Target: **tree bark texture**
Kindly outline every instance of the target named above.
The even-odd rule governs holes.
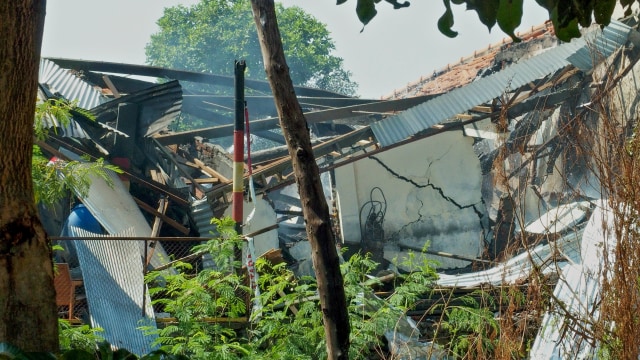
[[[286,140],[301,201],[308,239],[312,249],[312,259],[315,271],[323,317],[329,359],[348,359],[350,327],[343,281],[327,203],[322,188],[318,167],[313,155],[308,126],[301,107],[297,99],[286,62],[275,12],[274,0],[252,0],[252,7],[262,51],[265,69],[273,94],[283,134]]]
[[[37,92],[40,54],[46,7],[46,0],[0,0],[0,201],[0,342],[8,342],[26,351],[57,351],[59,346],[57,316],[50,245],[40,220],[34,198],[31,173],[31,161],[33,141],[33,127]]]

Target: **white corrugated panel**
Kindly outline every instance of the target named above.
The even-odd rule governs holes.
[[[600,290],[605,262],[613,263],[616,244],[614,225],[615,217],[609,209],[605,201],[601,201],[592,214],[585,228],[581,243],[581,262],[567,267],[562,272],[559,280],[554,290],[554,300],[563,304],[561,308],[552,307],[544,316],[536,338],[530,352],[530,359],[534,360],[587,359],[598,359],[598,345],[593,343],[591,339],[587,338],[592,323],[598,319],[600,313],[599,308],[601,301]],[[608,249],[608,255],[604,256],[603,249]]]
[[[151,235],[151,228],[145,217],[129,192],[124,186],[119,177],[113,171],[105,170],[109,178],[109,182],[102,178],[93,174],[88,177],[90,177],[91,185],[87,194],[82,194],[76,191],[76,194],[96,219],[105,229],[110,234],[116,234],[132,228],[134,237],[147,237]],[[168,256],[159,242],[154,248],[149,247],[148,251],[153,254],[150,263],[152,267],[158,267],[168,262]],[[140,249],[139,253],[144,253],[145,242],[142,240],[135,242]]]
[[[457,275],[443,274],[439,274],[438,285],[448,287],[471,288],[477,288],[484,284],[496,285],[513,284],[519,281],[526,280],[531,274],[534,268],[539,268],[544,264],[546,265],[541,269],[545,274],[557,272],[556,265],[563,266],[569,263],[579,261],[580,253],[580,240],[582,233],[581,229],[568,234],[552,243],[541,245],[517,255],[505,262],[486,270]],[[556,257],[558,253],[562,254],[565,258],[562,262],[558,264],[550,260]]]
[[[66,69],[61,68],[56,64],[46,59],[41,59],[39,75],[39,83],[47,86],[52,93],[58,93],[67,100],[76,100],[78,107],[88,110],[109,100],[102,93]]]
[[[550,210],[545,213],[536,220],[532,222],[525,227],[525,232],[535,234],[558,233],[564,233],[564,232],[572,229],[577,223],[581,222],[585,219],[590,208],[590,202],[586,201],[561,205]]]

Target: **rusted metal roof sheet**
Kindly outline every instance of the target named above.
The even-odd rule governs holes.
[[[600,56],[607,57],[616,49],[626,42],[630,28],[620,22],[614,22],[603,30],[592,30],[589,35],[558,46],[528,60],[513,65],[497,73],[480,79],[461,88],[455,89],[422,104],[409,109],[402,113],[377,122],[370,126],[381,146],[388,146],[394,144],[433,126],[443,122],[478,105],[488,102],[500,96],[511,89],[515,89],[530,82],[544,77],[571,64],[570,60],[576,61],[576,65],[585,66],[585,55],[578,50],[584,50],[591,56],[594,49],[604,52]]]
[[[141,357],[153,350],[152,344],[156,337],[150,335],[146,337],[138,327],[143,326],[155,327],[155,318],[149,294],[144,283],[140,248],[134,241],[112,240],[76,240],[75,242],[84,282],[92,328],[101,328],[105,331],[99,334],[114,347],[126,349]],[[83,229],[71,226],[70,230],[72,236],[83,238],[94,237],[98,236],[107,238],[111,235],[96,234]],[[113,236],[135,236],[133,227]]]
[[[47,86],[49,91],[53,94],[59,94],[67,100],[76,100],[78,107],[88,110],[109,100],[102,93],[67,69],[63,69],[53,62],[46,59],[41,59],[40,64],[39,79],[39,83]]]

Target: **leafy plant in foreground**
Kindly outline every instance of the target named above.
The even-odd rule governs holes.
[[[195,252],[207,250],[215,263],[215,268],[196,271],[189,263],[179,262],[175,265],[175,273],[167,271],[153,271],[146,275],[145,281],[153,285],[150,289],[150,295],[155,298],[154,305],[163,307],[165,312],[172,314],[176,321],[163,328],[142,328],[148,333],[157,335],[156,345],[160,345],[162,350],[172,354],[186,355],[193,359],[229,359],[238,358],[247,354],[247,350],[241,342],[242,337],[227,324],[229,319],[245,315],[247,311],[245,298],[241,294],[249,292],[249,288],[245,286],[243,277],[236,271],[240,265],[235,259],[234,255],[242,240],[233,230],[234,224],[230,219],[214,219],[219,236],[200,246],[194,247]]]

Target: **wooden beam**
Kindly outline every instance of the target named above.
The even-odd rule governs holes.
[[[197,166],[199,168],[206,173],[213,177],[217,178],[222,182],[229,182],[230,180],[212,168],[208,166],[203,162],[200,160],[196,158],[194,158],[194,162]]]
[[[141,200],[133,197],[134,201],[144,210],[155,216],[160,218],[169,225],[184,234],[189,234],[189,229],[180,224],[176,221],[169,217],[159,212],[154,208],[150,206]]]
[[[220,179],[216,178],[197,178],[195,179],[194,179],[196,183],[203,184],[209,184],[216,183],[220,183]],[[184,180],[186,184],[191,184],[192,182],[191,180],[187,179]]]

